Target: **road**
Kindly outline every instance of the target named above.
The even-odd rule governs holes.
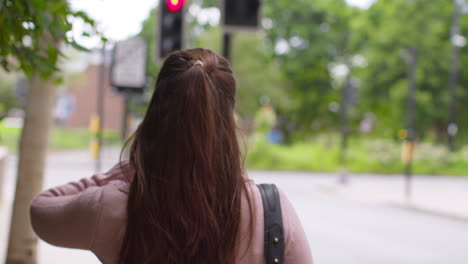
[[[295,173],[275,173],[255,172],[250,175],[259,182],[265,181],[277,183],[285,192],[296,208],[303,223],[308,236],[316,263],[335,264],[351,263],[362,264],[436,264],[452,263],[463,264],[468,263],[468,222],[419,212],[412,210],[372,203],[366,203],[351,200],[324,189],[323,184],[331,179],[315,178],[311,174]]]
[[[306,173],[278,172],[262,172],[252,171],[248,174],[257,182],[274,182],[283,190],[294,205],[302,221],[312,248],[315,263],[338,264],[468,264],[468,221],[447,217],[434,215],[394,206],[378,203],[370,203],[349,198],[331,188],[336,180],[329,175]],[[50,159],[45,183],[47,187],[67,182],[91,175],[93,171],[92,162],[81,153],[66,153],[62,155],[55,155]],[[39,252],[40,264],[77,263],[85,263],[90,264],[99,263],[91,253],[79,250],[62,249],[41,243]],[[6,212],[11,201],[15,160],[10,160],[8,167],[8,176],[3,210]],[[0,264],[4,256],[6,222],[4,218],[0,223]],[[108,169],[116,158],[115,155],[109,155],[103,167]],[[380,176],[372,176],[378,180]],[[2,213],[2,219],[7,215]]]

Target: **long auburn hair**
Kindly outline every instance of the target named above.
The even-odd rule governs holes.
[[[243,163],[237,139],[234,115],[236,83],[227,60],[206,49],[199,48],[174,52],[167,57],[158,76],[155,90],[144,118],[134,135],[130,151],[130,164],[135,170],[129,191],[127,209],[128,217],[125,235],[120,253],[119,263],[124,264],[134,263],[149,264],[157,263],[172,264],[234,264],[239,240],[238,235],[240,227],[241,195],[246,191]]]

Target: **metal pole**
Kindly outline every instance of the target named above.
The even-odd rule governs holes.
[[[456,88],[458,79],[459,69],[459,45],[454,41],[456,37],[460,34],[460,12],[459,7],[458,0],[453,0],[453,18],[452,22],[450,39],[452,45],[451,68],[449,80],[450,98],[449,121],[447,129],[448,135],[448,146],[450,151],[455,151],[455,136],[457,131],[456,118]]]
[[[412,151],[414,147],[415,135],[415,111],[416,106],[415,99],[416,85],[416,81],[415,77],[416,73],[418,56],[416,47],[412,47],[410,50],[409,63],[408,62],[409,80],[409,86],[407,106],[407,132],[406,143],[408,147],[408,153],[409,157],[407,161],[405,161],[405,180],[406,186],[405,191],[406,199],[409,200],[411,196],[412,170]]]
[[[340,108],[340,116],[341,130],[340,128],[341,136],[341,146],[339,160],[340,158],[340,165],[342,166],[339,179],[340,183],[348,183],[347,172],[346,162],[347,160],[346,153],[348,142],[348,115],[349,95],[349,91],[351,78],[351,74],[347,74],[344,83],[342,91],[342,96]]]
[[[124,110],[122,123],[122,127],[121,136],[122,142],[124,142],[127,140],[128,126],[128,121],[130,113],[130,95],[127,91],[123,93],[124,97]]]
[[[223,38],[223,48],[222,53],[223,51],[223,56],[230,61],[231,61],[231,42],[232,38],[231,33],[225,32],[224,31]]]
[[[98,121],[97,140],[97,146],[98,148],[97,153],[97,157],[95,161],[95,172],[98,173],[101,171],[101,160],[103,135],[104,113],[104,97],[106,69],[105,51],[106,47],[106,42],[103,43],[101,54],[101,64],[98,81],[98,85],[97,104],[96,108],[97,108]]]

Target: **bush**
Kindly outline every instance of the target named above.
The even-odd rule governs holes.
[[[246,164],[249,169],[274,170],[312,171],[335,172],[346,166],[349,171],[357,173],[379,173],[402,174],[404,167],[400,159],[401,151],[401,143],[392,140],[382,139],[368,139],[356,138],[350,139],[346,157],[346,164],[340,164],[339,136],[335,134],[324,134],[316,136],[313,140],[305,142],[298,142],[291,145],[278,145],[269,143],[264,135],[256,133],[250,137]],[[463,147],[459,152],[453,153],[449,152],[446,146],[423,142],[417,144],[414,157],[413,170],[416,174],[468,175],[468,146]]]

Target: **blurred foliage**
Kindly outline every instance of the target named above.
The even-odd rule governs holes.
[[[335,133],[320,134],[316,135],[315,140],[307,142],[296,142],[289,145],[270,144],[262,133],[255,133],[250,139],[246,162],[246,166],[250,169],[271,170],[282,170],[289,171],[293,170],[334,172],[341,167],[339,163],[339,135]],[[371,138],[354,138],[350,141],[347,170],[354,173],[372,173],[401,174],[404,168],[400,158],[401,150],[401,144],[392,140],[386,140]],[[445,146],[437,144],[422,143],[417,145],[413,167],[414,174],[435,175],[465,175],[468,170],[468,147],[464,147],[461,151],[451,154]]]
[[[417,84],[416,100],[417,104],[416,123],[417,134],[422,138],[433,135],[440,141],[445,140],[448,120],[449,106],[449,93],[448,89],[451,53],[450,32],[452,12],[452,1],[434,0],[429,4],[423,0],[408,1],[404,0],[379,0],[361,17],[359,30],[362,38],[366,40],[366,46],[362,49],[368,63],[367,67],[359,70],[356,74],[362,79],[361,96],[363,100],[360,109],[371,109],[377,114],[382,129],[392,130],[392,133],[404,126],[408,85],[408,68],[406,64],[409,48],[416,47],[418,55],[416,79]],[[468,62],[468,53],[466,49],[462,49],[461,56],[461,77],[457,90],[459,127],[461,133],[466,133],[468,127],[466,122],[462,122],[467,113],[464,104],[468,99],[468,79],[463,72]],[[466,18],[462,18],[462,31],[466,32],[468,25]]]
[[[6,116],[7,112],[11,109],[19,107],[19,98],[16,96],[14,91],[15,87],[14,81],[11,75],[8,75],[1,70],[0,71],[0,120]]]
[[[84,24],[83,36],[89,36],[97,34],[94,24],[95,22],[84,12],[71,10],[69,3],[65,0],[57,0],[53,1],[41,0],[0,0],[0,63],[3,69],[23,72],[29,76],[38,73],[44,78],[48,78],[54,73],[59,71],[57,64],[59,58],[64,55],[59,51],[59,44],[63,42],[70,45],[79,50],[88,50],[77,42],[72,33],[73,25],[77,20],[82,20]]]
[[[215,7],[219,7],[220,5],[220,1],[218,0],[201,0],[201,6],[204,8]]]
[[[329,104],[339,100],[340,82],[334,82],[331,70],[334,65],[343,64],[348,64],[349,57],[354,54],[356,45],[352,42],[353,34],[351,24],[351,19],[358,16],[362,11],[358,9],[349,7],[343,0],[303,0],[297,1],[273,0],[265,0],[264,5],[264,18],[263,23],[270,54],[277,59],[287,79],[288,94],[293,100],[294,104],[278,109],[278,113],[283,121],[280,125],[288,141],[290,132],[300,133],[305,136],[313,129],[317,130],[335,127],[337,123],[337,116],[331,113],[328,108]]]
[[[263,25],[270,52],[277,60],[286,78],[289,95],[294,101],[294,106],[276,109],[283,121],[282,127],[285,134],[295,133],[297,139],[303,139],[315,131],[336,129],[338,124],[338,114],[329,111],[330,104],[341,100],[339,91],[343,85],[341,76],[333,76],[333,70],[336,65],[347,65],[351,75],[359,81],[359,102],[350,112],[351,130],[356,130],[356,124],[370,111],[376,115],[378,123],[377,132],[382,136],[395,136],[398,130],[405,127],[408,84],[408,67],[406,63],[409,48],[415,47],[418,51],[416,99],[417,103],[416,124],[417,134],[420,139],[430,138],[442,143],[445,139],[448,120],[449,104],[448,80],[451,54],[450,31],[453,7],[451,1],[435,0],[429,4],[424,0],[377,0],[367,11],[348,6],[343,0],[303,0],[299,1],[273,0],[265,0]],[[463,119],[467,114],[466,103],[468,99],[468,74],[462,74],[468,63],[468,50],[462,47],[460,59],[460,80],[457,90],[457,112],[459,128],[459,138],[466,138],[468,125]],[[467,16],[461,16],[462,33],[466,33],[468,26]]]

